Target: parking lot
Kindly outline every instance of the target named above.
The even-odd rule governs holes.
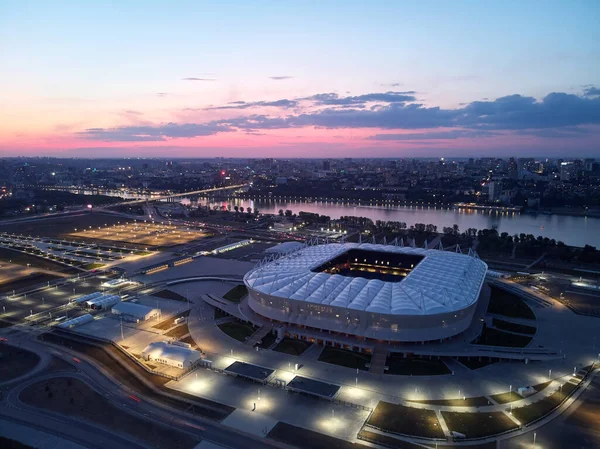
[[[135,221],[137,222],[117,223],[106,226],[89,226],[85,228],[76,228],[68,235],[71,237],[87,239],[85,238],[118,242],[125,242],[151,246],[170,246],[189,243],[194,240],[200,239],[206,236],[205,232],[188,227],[181,227],[173,225],[142,221]]]

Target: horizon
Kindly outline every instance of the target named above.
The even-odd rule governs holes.
[[[176,8],[160,2],[117,4],[81,4],[65,0],[49,4],[40,1],[3,3],[0,7],[0,38],[7,43],[0,52],[6,67],[0,74],[0,82],[6,88],[0,99],[6,106],[0,113],[0,152],[3,157],[45,157],[94,159],[129,158],[274,158],[281,159],[530,157],[597,157],[600,153],[600,3],[592,1],[544,3],[544,7],[513,1],[496,4],[466,1],[451,5],[434,2],[328,2],[321,4],[256,2],[251,5],[236,0],[217,4],[177,3]]]

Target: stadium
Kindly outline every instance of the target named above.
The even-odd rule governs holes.
[[[264,262],[246,274],[244,282],[248,289],[248,305],[255,313],[273,321],[310,329],[354,336],[359,338],[395,342],[421,342],[446,339],[465,331],[471,324],[480,297],[488,266],[478,258],[454,252],[389,245],[349,243],[333,243],[305,247],[292,253]]]

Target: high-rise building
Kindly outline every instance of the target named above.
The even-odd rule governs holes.
[[[518,176],[518,171],[519,173],[517,162],[514,157],[510,157],[512,158],[509,158],[507,170],[509,177],[514,179],[519,177]]]
[[[328,160],[324,160],[323,163],[323,170],[328,171],[331,169],[331,162]]]

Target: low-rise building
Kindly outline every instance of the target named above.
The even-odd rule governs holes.
[[[201,352],[191,349],[191,345],[185,343],[177,342],[172,343],[164,341],[150,343],[142,352],[142,358],[147,361],[151,361],[182,369],[192,368],[201,358]]]
[[[119,316],[126,321],[138,322],[148,320],[153,318],[157,318],[161,311],[158,309],[143,305],[130,302],[120,302],[111,309],[112,313]]]

